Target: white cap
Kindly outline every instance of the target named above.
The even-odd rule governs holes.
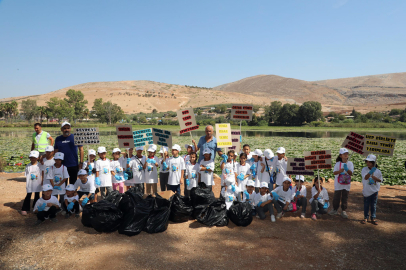
[[[98,152],[99,153],[107,153],[106,148],[104,146],[98,147],[97,153]]]
[[[340,148],[339,153],[340,155],[345,153],[349,153],[349,151],[345,148]]]
[[[155,152],[156,150],[156,146],[154,145],[150,145],[147,151],[150,152]]]
[[[186,151],[190,146],[192,149],[193,152],[195,150],[194,145],[190,144],[189,146],[189,144],[185,144]]]
[[[248,154],[252,157],[253,156],[258,156],[257,152],[256,154],[255,152],[254,150],[254,152],[250,152],[250,154]]]
[[[181,147],[177,144],[176,144],[172,146],[172,150],[174,150],[181,151]]]
[[[248,180],[246,186],[250,186],[255,187],[255,182],[252,180]]]
[[[276,153],[283,154],[285,153],[285,148],[283,147],[279,147],[276,152]]]
[[[73,184],[70,184],[66,186],[65,190],[70,191],[75,191],[75,188]]]
[[[372,154],[369,154],[366,159],[363,160],[365,161],[369,161],[376,162],[376,156]]]
[[[78,175],[87,175],[87,174],[86,170],[82,169],[78,172]]]
[[[272,150],[268,149],[266,149],[265,151],[264,149],[264,154],[265,158],[270,159],[274,157],[274,154]]]
[[[286,177],[283,178],[283,182],[288,181],[291,183],[291,179],[290,178],[286,176]]]
[[[261,182],[260,187],[261,188],[268,188],[268,184],[265,182]]]
[[[96,155],[96,151],[94,149],[90,149],[88,152],[89,155]]]
[[[64,160],[64,153],[60,152],[56,152],[58,153],[55,153],[54,159],[57,159]]]
[[[299,180],[303,182],[304,182],[304,176],[302,175],[296,175],[296,181],[300,181]]]
[[[50,145],[47,145],[45,149],[46,152],[50,152],[54,151],[54,147]]]
[[[39,152],[34,150],[35,151],[32,151],[30,152],[29,157],[33,157],[38,158],[39,156]]]
[[[49,184],[45,184],[44,186],[43,184],[42,191],[46,191],[53,190],[53,187]]]
[[[66,125],[72,126],[71,125],[69,122],[66,121],[62,123],[61,126],[62,127],[64,127]]]
[[[159,152],[159,153],[163,153],[168,151],[168,147],[164,146],[162,146],[160,151]]]
[[[121,153],[121,149],[119,148],[114,148],[112,153],[116,153],[117,152]]]
[[[203,152],[203,156],[205,154],[211,154],[211,152],[209,148],[205,148]]]
[[[136,146],[136,151],[143,151],[144,149],[144,147],[142,146],[138,146],[137,148]]]
[[[263,150],[257,149],[254,151],[256,154],[257,155],[260,157],[264,154],[263,153],[262,151]]]

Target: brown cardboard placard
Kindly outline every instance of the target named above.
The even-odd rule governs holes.
[[[134,141],[133,137],[132,126],[130,125],[117,125],[116,128],[117,136],[118,140],[119,148],[134,148]]]
[[[180,127],[181,128],[180,133],[181,134],[195,130],[196,130],[200,127],[196,124],[195,114],[194,116],[193,108],[187,108],[185,109],[184,109],[177,111],[177,115]]]
[[[216,124],[215,126],[216,130],[216,134],[217,146],[220,148],[228,147],[232,147],[231,127],[229,123],[223,123],[221,124]]]
[[[314,171],[310,170],[306,170],[305,165],[305,159],[303,158],[288,158],[287,165],[287,169],[286,174],[289,175],[314,175]]]
[[[361,155],[365,155],[366,156],[363,149],[365,142],[365,136],[358,134],[354,132],[350,132],[346,137],[342,145],[342,147],[347,148],[347,149],[352,151]]]
[[[234,104],[236,105],[232,105],[231,112],[231,119],[234,120],[238,120],[243,121],[241,120],[250,121],[252,120],[253,110],[253,105],[245,104],[246,105],[240,104]]]
[[[332,169],[331,150],[320,150],[316,151],[304,151],[305,166],[306,170],[328,169]]]
[[[396,139],[397,138],[383,135],[366,134],[365,137],[365,142],[363,150],[366,154],[366,155],[370,154],[381,155],[389,156],[393,156],[396,140]]]
[[[241,140],[240,142],[241,136],[241,131],[239,130],[231,130],[232,147],[227,147],[226,149],[227,153],[229,150],[234,150],[237,156],[241,149]]]
[[[98,144],[100,143],[100,139],[99,128],[95,127],[93,128],[76,128],[73,133],[74,135],[74,144],[77,145],[89,145]]]

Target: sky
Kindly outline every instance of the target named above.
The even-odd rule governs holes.
[[[43,0],[0,0],[0,98],[41,94],[82,83],[103,81],[146,80],[175,84],[212,87],[260,74],[270,74],[310,81],[400,72],[406,72],[406,1],[380,0],[353,1],[349,0],[328,0],[242,1],[234,0],[176,1],[73,0],[67,1]]]

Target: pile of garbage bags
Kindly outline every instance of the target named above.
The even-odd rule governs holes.
[[[117,191],[113,191],[103,200],[96,203],[88,204],[83,208],[82,219],[82,224],[87,227],[91,227],[100,232],[104,232],[108,233],[117,231],[121,234],[132,236],[137,235],[143,231],[150,233],[155,233],[164,232],[168,226],[169,220],[175,223],[187,222],[191,219],[195,219],[199,222],[207,226],[227,226],[230,220],[238,226],[247,226],[252,222],[251,205],[248,203],[235,202],[227,211],[224,198],[216,199],[211,189],[207,188],[204,183],[199,183],[198,187],[192,189],[190,198],[186,198],[176,193],[168,200],[158,195],[144,197],[139,189],[133,188],[122,194]]]

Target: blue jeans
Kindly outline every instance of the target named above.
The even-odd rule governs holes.
[[[378,192],[377,192],[367,197],[364,196],[364,218],[367,219],[369,218],[369,209],[371,212],[371,219],[375,219],[376,217],[376,209],[378,194]]]
[[[176,185],[171,185],[167,184],[167,189],[173,191],[173,192],[181,194],[180,193],[180,184]]]

